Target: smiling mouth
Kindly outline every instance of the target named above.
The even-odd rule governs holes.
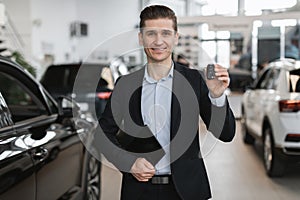
[[[152,48],[150,49],[156,52],[161,52],[167,50],[167,48]]]

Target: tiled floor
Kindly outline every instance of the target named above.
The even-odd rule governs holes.
[[[240,130],[240,122],[237,120],[237,134],[233,141],[233,142],[226,144],[218,142],[209,134],[207,134],[201,138],[201,143],[204,147],[202,150],[206,164],[211,185],[213,200],[296,200],[300,199],[300,165],[289,167],[285,176],[281,178],[271,179],[265,174],[262,159],[262,148],[260,144],[253,146],[246,145],[242,142]],[[110,168],[103,166],[102,175],[102,193],[101,200],[118,200],[119,198],[121,175],[120,173]],[[209,146],[213,146],[213,148],[206,148]],[[234,113],[236,111],[233,105]],[[234,101],[239,100],[235,98]]]
[[[206,158],[206,163],[209,175],[213,195],[213,199],[220,200],[268,200],[296,200],[300,199],[300,166],[292,166],[287,169],[287,172],[284,177],[271,179],[265,173],[262,159],[262,148],[261,144],[257,144],[254,146],[245,145],[242,141],[240,131],[240,123],[237,123],[237,134],[233,142],[229,144],[224,144],[218,143],[210,154]]]

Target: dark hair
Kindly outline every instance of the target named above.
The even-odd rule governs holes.
[[[145,21],[148,20],[154,19],[165,18],[171,19],[173,22],[173,27],[176,32],[177,32],[177,18],[173,10],[165,6],[161,5],[152,5],[145,8],[144,8],[140,14],[140,29],[144,28],[145,24]]]

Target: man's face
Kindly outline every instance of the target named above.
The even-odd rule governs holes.
[[[178,33],[174,31],[173,24],[173,20],[166,18],[161,18],[159,19],[145,20],[145,26],[139,34],[139,43],[144,46],[144,50],[147,56],[148,63],[162,63],[166,62],[171,61],[171,54],[175,45],[177,45],[178,41]]]

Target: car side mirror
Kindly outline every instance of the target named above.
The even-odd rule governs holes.
[[[59,116],[70,117],[78,117],[80,114],[80,107],[78,103],[70,97],[66,96],[60,96],[57,98],[58,106],[58,112]]]

